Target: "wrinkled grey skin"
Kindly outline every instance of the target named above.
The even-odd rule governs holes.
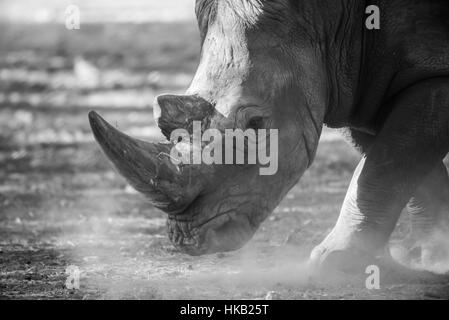
[[[237,249],[250,239],[260,224],[298,181],[313,160],[323,125],[350,129],[355,142],[365,155],[355,172],[335,228],[311,254],[312,261],[321,264],[337,262],[343,265],[349,264],[361,257],[373,257],[383,252],[402,209],[408,204],[414,222],[415,238],[423,237],[424,230],[436,222],[435,213],[443,210],[449,184],[442,160],[449,150],[449,5],[446,0],[398,1],[369,1],[381,9],[381,30],[365,29],[365,2],[358,0],[197,0],[196,9],[201,35],[202,50],[201,61],[196,74],[185,96],[164,95],[156,99],[154,108],[159,127],[168,138],[175,128],[190,128],[193,120],[203,120],[203,129],[214,128],[222,131],[227,128],[262,128],[279,130],[279,170],[274,176],[260,176],[257,165],[187,165],[177,168],[163,153],[168,153],[173,143],[151,144],[135,140],[116,131],[95,113],[90,113],[90,122],[97,141],[122,175],[159,208],[168,213],[168,232],[173,244],[183,251],[194,255]]]

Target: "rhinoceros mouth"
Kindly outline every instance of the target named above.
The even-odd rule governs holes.
[[[226,197],[220,196],[220,192],[215,191],[211,193],[202,195],[196,198],[186,210],[181,214],[173,215],[169,215],[167,221],[168,234],[171,241],[176,248],[185,253],[192,255],[200,255],[221,252],[233,251],[240,248],[251,239],[262,221],[260,212],[261,208],[255,204],[255,199],[249,199],[245,202],[231,196]]]
[[[242,247],[253,235],[258,228],[258,224],[254,224],[246,213],[240,213],[236,210],[217,213],[211,216],[200,212],[192,216],[192,212],[202,200],[195,200],[184,214],[174,215],[169,215],[167,221],[167,226],[169,238],[174,246],[181,251],[190,255],[197,255],[210,254],[220,252],[234,251]]]

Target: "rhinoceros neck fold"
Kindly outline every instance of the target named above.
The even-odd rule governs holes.
[[[337,128],[349,126],[350,119],[358,100],[358,93],[360,88],[362,71],[365,51],[365,35],[366,31],[365,24],[365,1],[334,1],[335,12],[329,17],[329,21],[326,30],[327,47],[325,50],[326,62],[328,70],[328,78],[330,90],[329,95],[329,101],[324,119],[324,123],[330,127]]]

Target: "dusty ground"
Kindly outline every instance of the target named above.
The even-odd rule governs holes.
[[[263,225],[249,244],[238,252],[198,257],[190,257],[177,252],[167,240],[164,215],[143,200],[113,170],[92,139],[87,120],[87,111],[96,109],[109,121],[129,133],[152,141],[161,137],[153,124],[150,105],[154,96],[162,91],[182,92],[187,86],[197,61],[198,43],[195,25],[165,25],[91,26],[75,33],[50,25],[30,28],[8,25],[0,27],[0,297],[32,299],[97,299],[124,298],[139,299],[200,298],[263,299],[269,291],[276,291],[274,296],[283,299],[405,299],[449,299],[449,278],[442,276],[381,277],[381,290],[368,291],[364,285],[365,278],[360,276],[342,277],[326,276],[312,277],[304,262],[310,249],[324,237],[335,221],[353,170],[359,158],[358,153],[335,132],[326,129],[314,165]],[[65,269],[70,265],[79,266],[81,273],[80,290],[67,290]],[[398,240],[408,232],[408,223],[404,216],[400,222],[393,238]]]

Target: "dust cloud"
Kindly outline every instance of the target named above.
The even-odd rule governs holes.
[[[413,245],[394,244],[391,248],[391,254],[395,259],[404,265],[415,270],[420,270],[432,272],[436,274],[443,275],[449,273],[449,228],[446,224],[442,224],[441,226],[430,233],[424,242]]]
[[[117,299],[121,298],[150,299],[204,299],[219,298],[284,299],[292,297],[292,292],[298,291],[299,298],[307,298],[312,289],[315,297],[327,297],[326,287],[333,286],[337,288],[351,283],[357,286],[364,286],[364,279],[352,279],[346,275],[334,273],[326,274],[317,272],[307,261],[310,248],[282,243],[261,242],[254,239],[243,248],[235,252],[214,254],[197,257],[191,257],[176,251],[168,241],[165,228],[165,220],[163,216],[141,216],[127,217],[120,209],[121,204],[119,199],[107,195],[101,200],[95,200],[95,215],[85,219],[77,225],[77,230],[67,235],[61,234],[61,242],[70,241],[73,265],[79,266],[81,273],[80,285],[86,299],[91,298]],[[90,192],[86,192],[85,196],[93,197]],[[132,193],[131,189],[126,188],[127,192]]]

